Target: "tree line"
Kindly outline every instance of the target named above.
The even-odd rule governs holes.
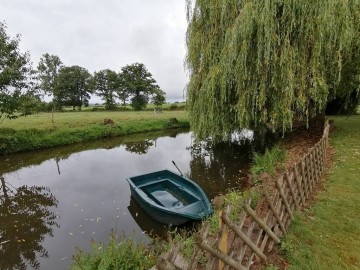
[[[135,63],[122,67],[120,73],[109,69],[97,71],[92,74],[86,69],[77,65],[73,66],[64,66],[58,56],[46,53],[41,58],[37,67],[37,71],[39,82],[39,87],[47,94],[53,96],[53,103],[55,108],[59,109],[63,106],[71,106],[80,110],[82,106],[86,106],[89,104],[90,94],[98,95],[104,102],[105,109],[110,110],[115,110],[117,105],[117,100],[125,106],[128,99],[134,110],[142,110],[150,100],[157,106],[161,106],[165,101],[165,93],[156,82],[152,75],[142,63]]]
[[[28,51],[24,53],[19,50],[20,35],[12,37],[7,34],[7,27],[5,23],[0,22],[0,124],[6,119],[12,119],[34,113],[42,102],[44,95],[52,96],[53,109],[60,109],[64,106],[71,106],[75,109],[81,110],[82,106],[89,106],[90,95],[97,95],[104,101],[105,109],[115,111],[118,101],[125,106],[129,101],[134,110],[141,110],[151,101],[157,108],[165,102],[165,93],[159,86],[153,76],[142,63],[135,63],[124,66],[119,72],[108,69],[97,71],[92,74],[85,68],[76,65],[72,66],[65,66],[58,56],[46,53],[41,58],[36,68],[33,68]]]

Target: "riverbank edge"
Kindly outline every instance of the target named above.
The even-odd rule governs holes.
[[[354,115],[350,117],[342,116],[333,116],[328,118],[334,121],[333,132],[330,133],[331,159],[318,191],[313,198],[307,210],[297,213],[288,233],[280,246],[280,253],[285,256],[287,262],[279,265],[274,264],[274,269],[290,269],[294,270],[303,269],[360,269],[360,243],[358,239],[360,208],[360,199],[358,195],[360,191],[359,181],[360,169],[358,165],[360,154],[359,142],[360,138],[360,115]]]
[[[169,130],[179,128],[189,128],[190,124],[188,120],[178,120],[175,118],[165,119],[143,120],[127,122],[120,124],[104,124],[90,125],[85,127],[73,128],[54,128],[42,130],[34,128],[35,129],[18,130],[7,128],[0,129],[0,155],[7,155],[15,153],[32,151],[36,150],[68,145],[78,143],[93,141],[106,138],[117,137],[146,132],[164,130]]]

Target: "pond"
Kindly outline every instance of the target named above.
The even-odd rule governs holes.
[[[239,138],[230,143],[213,144],[210,140],[195,143],[191,132],[180,130],[164,133],[152,133],[118,138],[9,156],[0,158],[0,175],[2,175],[0,190],[0,269],[67,269],[72,262],[72,257],[76,247],[85,250],[90,250],[91,240],[107,242],[112,231],[124,236],[147,242],[156,235],[162,236],[166,235],[167,227],[152,220],[142,210],[131,198],[127,177],[164,169],[176,170],[172,163],[173,159],[183,173],[196,182],[203,188],[209,199],[232,188],[244,188],[251,155],[254,147],[258,147],[252,140],[252,131],[243,131]]]

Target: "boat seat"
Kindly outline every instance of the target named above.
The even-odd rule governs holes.
[[[183,205],[183,203],[177,198],[169,192],[164,190],[159,190],[151,192],[152,197],[153,197],[163,206],[167,208],[175,208],[182,207]]]

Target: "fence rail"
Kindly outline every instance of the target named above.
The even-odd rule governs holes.
[[[250,269],[254,262],[267,260],[266,253],[273,249],[274,244],[280,243],[280,239],[286,232],[294,216],[294,211],[298,210],[305,206],[307,201],[313,193],[315,187],[319,182],[325,169],[326,157],[326,150],[328,146],[329,124],[326,120],[322,137],[297,163],[275,180],[275,185],[270,192],[268,187],[264,185],[261,189],[261,196],[253,209],[249,200],[245,202],[240,213],[233,213],[233,208],[230,204],[221,214],[221,221],[219,230],[216,237],[209,237],[209,224],[205,223],[196,236],[196,246],[192,257],[188,263],[181,256],[181,244],[175,244],[166,257],[158,261],[157,268],[161,270],[185,270],[204,269],[208,270],[221,269],[236,269],[241,270]],[[199,260],[204,255],[207,259],[207,265],[200,265]],[[233,219],[235,214],[237,218]]]

